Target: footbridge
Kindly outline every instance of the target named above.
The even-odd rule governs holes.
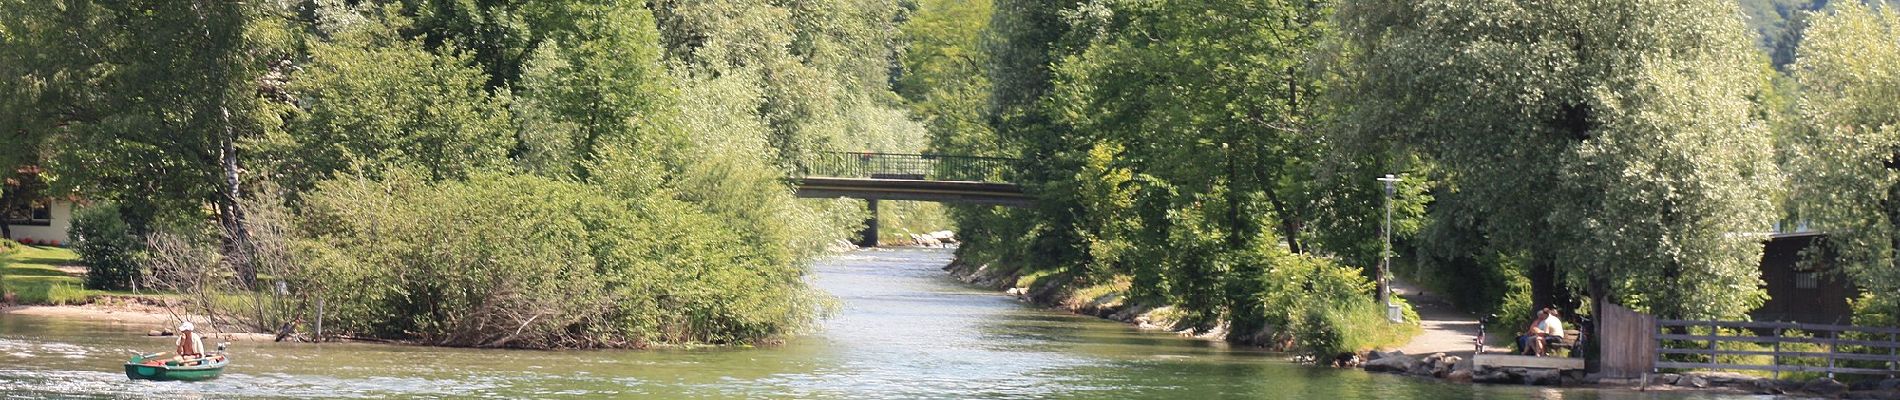
[[[792,180],[798,196],[808,198],[855,198],[867,200],[872,216],[858,244],[868,246],[876,245],[877,231],[876,211],[880,200],[926,201],[1023,207],[1032,205],[1035,201],[1014,181],[1016,160],[1007,158],[930,154],[904,154],[853,152],[819,152],[806,157],[796,165]]]

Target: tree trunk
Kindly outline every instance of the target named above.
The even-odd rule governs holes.
[[[219,131],[216,142],[219,147],[220,179],[220,190],[215,200],[219,221],[224,231],[222,251],[236,273],[240,284],[249,289],[255,289],[256,273],[255,268],[248,255],[249,251],[250,237],[241,203],[241,188],[240,171],[235,143],[239,137],[239,132],[232,120],[229,108],[231,93],[227,88],[219,87],[205,110],[215,107],[219,121]],[[209,56],[204,59],[210,72],[208,85],[229,85],[231,73],[227,60],[217,56]],[[220,23],[208,14],[210,5],[195,2],[192,6],[198,17],[206,44],[221,43],[210,31],[213,24]]]
[[[1584,348],[1579,350],[1584,352],[1585,364],[1585,370],[1592,373],[1600,371],[1601,359],[1600,344],[1603,330],[1601,325],[1604,306],[1610,297],[1607,292],[1609,284],[1603,278],[1594,276],[1588,279],[1587,293],[1591,300],[1591,307],[1590,314],[1593,322],[1578,329],[1585,332],[1585,339]]]
[[[1298,223],[1288,207],[1279,197],[1274,190],[1264,189],[1263,191],[1274,210],[1284,238],[1291,252],[1295,254],[1303,254],[1303,249],[1298,237]]]
[[[246,288],[255,288],[256,274],[255,267],[248,256],[249,252],[250,236],[246,223],[246,218],[241,203],[241,183],[239,175],[240,171],[235,147],[236,133],[230,122],[228,109],[221,106],[220,111],[225,135],[220,141],[220,146],[223,187],[219,196],[221,219],[225,229],[225,254],[232,264],[241,285]]]
[[[1558,285],[1554,263],[1546,260],[1536,260],[1531,266],[1528,277],[1530,281],[1532,306],[1530,310],[1504,310],[1513,313],[1520,312],[1531,313],[1558,303]]]

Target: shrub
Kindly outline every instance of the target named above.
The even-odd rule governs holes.
[[[1403,300],[1394,298],[1395,304],[1400,306],[1404,321],[1396,324],[1386,320],[1385,310],[1372,299],[1373,284],[1361,275],[1358,269],[1340,265],[1330,259],[1281,251],[1269,253],[1275,267],[1268,272],[1262,302],[1268,312],[1267,321],[1270,325],[1283,326],[1298,350],[1320,358],[1382,346],[1403,344],[1419,331],[1417,316]]]
[[[131,288],[140,271],[137,257],[143,246],[134,237],[129,226],[123,218],[117,204],[103,203],[78,209],[73,216],[73,223],[70,232],[75,239],[73,249],[80,257],[81,262],[89,266],[86,285],[92,288],[106,290],[121,290]]]
[[[662,197],[626,199],[605,194],[599,187],[542,177],[486,174],[464,182],[430,183],[402,176],[378,180],[348,178],[324,182],[307,200],[299,225],[308,241],[297,247],[298,259],[309,262],[307,287],[321,288],[330,310],[325,325],[342,332],[452,346],[555,348],[559,347],[627,347],[658,343],[745,343],[761,341],[799,328],[816,317],[818,297],[802,282],[802,265],[776,262],[743,240],[737,229],[687,203]]]

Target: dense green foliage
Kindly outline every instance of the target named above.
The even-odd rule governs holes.
[[[74,212],[70,234],[74,239],[72,249],[89,268],[86,277],[86,286],[97,289],[114,290],[132,289],[140,274],[137,256],[143,247],[121,215],[120,207],[109,202],[80,208]]]
[[[1423,154],[1456,180],[1441,201],[1462,203],[1456,207],[1434,207],[1438,219],[1472,220],[1492,249],[1527,253],[1533,263],[1544,263],[1597,300],[1611,300],[1669,317],[1736,318],[1762,302],[1758,276],[1762,236],[1756,233],[1780,216],[1772,201],[1780,183],[1772,160],[1772,140],[1749,100],[1757,89],[1753,57],[1733,4],[1717,1],[1655,3],[1639,2],[1426,5],[1406,2],[1360,2],[1346,11],[1352,39],[1365,53],[1359,60],[1365,73],[1352,119],[1364,134]]]
[[[772,340],[812,323],[824,303],[803,281],[805,263],[864,219],[850,202],[796,200],[783,173],[801,153],[823,149],[918,151],[925,142],[922,125],[908,118],[890,84],[901,6],[879,2],[716,4],[696,2],[473,2],[419,0],[362,2],[0,2],[5,67],[4,130],[27,146],[6,146],[5,166],[43,165],[57,176],[56,191],[123,205],[121,233],[151,250],[124,254],[151,260],[145,273],[177,291],[240,291],[196,296],[214,311],[238,316],[257,329],[308,332],[314,319],[329,322],[325,334],[361,335],[468,346],[561,347],[634,346],[675,343],[747,343]]]
[[[411,336],[426,343],[465,346],[564,347],[641,346],[651,343],[733,343],[786,334],[800,327],[818,311],[814,293],[796,290],[802,266],[773,263],[748,247],[736,227],[688,203],[667,199],[626,200],[609,195],[600,187],[531,176],[477,175],[472,180],[435,183],[400,177],[377,181],[345,179],[323,183],[308,199],[303,224],[312,240],[307,247],[311,279],[348,290],[325,292],[339,329],[390,337]]]
[[[1076,4],[1039,1],[998,1],[988,14],[961,4],[923,2],[906,34],[911,44],[899,88],[930,125],[933,150],[950,153],[1001,154],[1023,158],[1022,175],[1040,198],[1036,209],[960,208],[954,212],[967,243],[961,253],[966,262],[995,263],[1075,289],[1128,280],[1128,297],[1139,304],[1172,306],[1184,329],[1227,329],[1230,340],[1265,344],[1298,338],[1302,347],[1321,352],[1372,346],[1374,331],[1392,331],[1383,320],[1364,271],[1377,260],[1377,237],[1343,230],[1376,228],[1380,193],[1360,156],[1339,153],[1323,134],[1330,108],[1328,89],[1334,82],[1331,7],[1325,3],[1290,1],[1116,1]],[[1400,228],[1414,230],[1420,195],[1400,205]],[[1347,336],[1323,338],[1327,331]]]
[[[1827,254],[1835,257],[1867,296],[1857,306],[1882,324],[1894,324],[1893,315],[1900,315],[1900,304],[1893,295],[1900,287],[1894,252],[1900,244],[1900,205],[1894,196],[1900,195],[1900,163],[1900,104],[1893,100],[1900,95],[1900,14],[1891,7],[1873,8],[1845,3],[1830,12],[1813,16],[1793,72],[1805,91],[1799,101],[1800,119],[1803,123],[1791,150],[1796,204],[1802,217],[1811,218],[1830,233],[1825,242]]]
[[[1371,177],[1395,171],[1403,176],[1394,205],[1394,235],[1415,277],[1446,289],[1466,308],[1516,317],[1534,306],[1565,302],[1571,292],[1674,317],[1737,318],[1764,301],[1757,270],[1762,229],[1785,214],[1781,165],[1805,163],[1788,151],[1800,87],[1766,66],[1786,62],[1754,49],[1791,51],[1803,11],[1820,7],[1815,2],[1657,2],[1373,1],[1295,2],[1098,1],[1078,3],[998,0],[989,11],[970,5],[921,2],[905,37],[910,45],[898,87],[929,126],[936,151],[1020,156],[1023,176],[1042,201],[1033,209],[958,208],[954,214],[969,243],[961,252],[966,261],[1012,266],[1042,282],[1059,276],[1078,289],[1126,279],[1137,302],[1178,306],[1194,327],[1230,322],[1239,341],[1272,328],[1316,333],[1331,325],[1318,317],[1351,305],[1267,303],[1285,295],[1348,300],[1367,291],[1280,285],[1296,258],[1349,266],[1370,277],[1379,257],[1380,189]],[[1299,337],[1307,348],[1334,348],[1351,338]],[[1866,67],[1896,64],[1846,55]],[[1829,189],[1848,182],[1806,180]]]
[[[993,264],[1064,290],[1112,288],[1136,305],[1170,306],[1186,330],[1227,332],[1231,340],[1336,352],[1396,341],[1371,296],[1383,250],[1384,173],[1403,178],[1389,200],[1396,255],[1414,278],[1440,286],[1466,309],[1516,316],[1546,303],[1578,307],[1570,292],[1679,318],[1737,318],[1764,301],[1757,271],[1763,227],[1788,214],[1814,219],[1835,233],[1827,244],[1867,295],[1867,315],[1897,315],[1893,250],[1900,241],[1900,176],[1894,173],[1900,45],[1891,8],[1807,0],[1680,1],[1120,0],[344,1],[200,2],[0,1],[0,175],[10,183],[1,203],[57,192],[120,205],[82,209],[79,246],[101,287],[123,287],[142,272],[192,290],[213,287],[254,295],[242,315],[268,330],[321,318],[336,332],[468,346],[585,347],[767,341],[807,326],[825,303],[802,281],[805,263],[863,219],[851,202],[796,200],[783,177],[796,161],[823,150],[931,152],[1017,158],[1015,178],[1039,199],[1033,208],[949,206],[965,262]],[[895,204],[882,209],[905,230],[934,225],[935,206]]]

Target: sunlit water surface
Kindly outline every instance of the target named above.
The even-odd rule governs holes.
[[[775,347],[640,351],[529,351],[456,349],[363,344],[295,344],[241,343],[232,348],[233,363],[219,380],[196,383],[130,381],[119,366],[131,353],[165,350],[172,341],[141,335],[151,327],[0,314],[0,398],[818,398],[881,399],[943,398],[1392,399],[1530,398],[1581,399],[1718,398],[1705,394],[1462,385],[1423,379],[1296,365],[1283,354],[1236,348],[1162,333],[1140,332],[1122,324],[1029,307],[994,292],[964,287],[939,270],[952,257],[948,250],[902,249],[853,252],[815,263],[811,283],[837,297],[843,308],[818,331]]]

